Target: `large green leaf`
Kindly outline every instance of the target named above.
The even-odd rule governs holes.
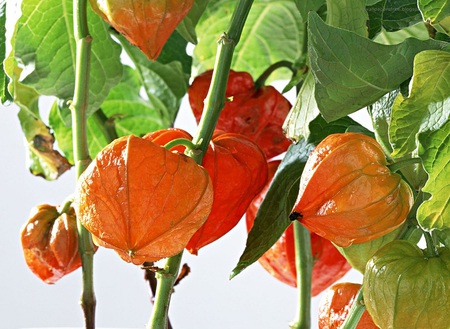
[[[237,265],[233,270],[231,277],[234,277],[247,267],[257,261],[279,238],[290,224],[289,215],[296,200],[299,188],[299,181],[309,154],[314,146],[303,140],[298,143],[290,146],[275,175],[266,196],[259,209],[252,228],[249,233],[245,249]]]
[[[170,37],[166,42],[162,50],[157,59],[157,63],[166,64],[176,61],[180,62],[182,66],[184,73],[188,76],[192,75],[191,74],[192,60],[191,56],[187,54],[186,50],[187,46],[187,41],[175,30]]]
[[[287,117],[283,126],[283,130],[288,138],[296,142],[303,138],[308,138],[309,134],[309,123],[320,114],[315,97],[315,87],[314,78],[311,72],[308,72],[293,107]],[[365,0],[353,1],[343,0],[337,1],[327,1],[327,20],[330,25],[343,28],[364,36],[367,35],[366,20],[367,22],[367,14],[365,10]],[[320,1],[316,3],[319,5]],[[307,4],[303,4],[305,7]]]
[[[428,193],[432,196],[428,200],[423,202],[419,208],[417,215],[419,223],[424,227],[428,229],[450,229],[450,119],[438,130],[419,134],[420,149],[419,147],[419,155],[422,159],[423,165],[429,176],[428,180],[422,190]]]
[[[129,67],[125,67],[123,79],[115,88],[114,87],[101,107],[106,116],[113,122],[118,135],[123,136],[133,134],[139,136],[143,135],[149,132],[164,128],[168,128],[167,124],[165,125],[158,111],[151,102],[142,98],[139,93],[141,85],[137,71]]]
[[[417,5],[417,0],[383,0],[371,6],[366,7],[369,14],[369,37],[372,38],[376,35],[383,29],[390,32],[399,30],[414,24],[422,20],[422,17]]]
[[[418,133],[430,130],[433,131],[438,129],[449,119],[450,113],[449,109],[450,103],[450,53],[440,51],[430,50],[418,54],[414,61],[414,74],[410,86],[409,96],[398,95],[393,105],[391,123],[389,130],[390,140],[394,150],[391,156],[400,157],[412,152],[417,148],[416,137]]]
[[[326,21],[328,25],[352,31],[362,36],[368,36],[367,25],[368,15],[366,9],[366,0],[327,0],[327,17]]]
[[[195,27],[199,20],[205,10],[209,0],[195,0],[193,5],[190,11],[180,23],[176,29],[181,36],[186,40],[194,44],[198,43],[197,42],[197,37]]]
[[[428,21],[433,25],[438,23],[446,18],[450,15],[450,1],[446,0],[418,0],[417,2],[424,21]]]
[[[379,44],[352,32],[332,27],[324,23],[316,13],[309,13],[309,52],[311,67],[316,79],[315,97],[320,111],[327,121],[332,121],[344,116],[372,103],[388,92],[398,88],[400,84],[412,75],[412,65],[414,57],[418,52],[428,49],[442,49],[448,44],[432,40],[423,41],[411,38],[398,45],[387,46]]]
[[[294,0],[295,3],[302,17],[306,22],[309,11],[318,11],[326,2],[326,0]]]
[[[54,102],[49,114],[49,122],[52,127],[59,148],[70,163],[74,165],[73,142],[72,138],[73,136],[71,126],[66,124],[65,119],[61,114],[65,109],[59,108],[57,102]],[[102,111],[98,110],[88,118],[86,128],[89,153],[92,158],[106,146],[115,136],[111,137],[106,134],[106,120],[101,120]]]
[[[20,78],[22,83],[34,88],[42,95],[51,95],[66,100],[71,100],[73,96],[75,73],[75,66],[76,48],[73,30],[72,0],[22,0],[22,15],[18,22],[17,31],[15,37],[15,57],[19,65],[23,70]],[[89,28],[93,39],[91,61],[91,71],[89,85],[89,114],[98,109],[110,90],[120,79],[122,73],[120,61],[120,48],[109,36],[106,25],[99,17],[89,10]]]
[[[256,79],[268,66],[281,60],[294,61],[302,56],[303,26],[303,21],[293,1],[285,0],[256,0],[253,4],[249,14],[240,40],[233,55],[232,69],[239,71],[247,71]],[[197,26],[197,32],[199,41],[194,50],[194,72],[197,74],[213,68],[217,49],[217,39],[226,31],[235,6],[237,2],[232,0],[218,0],[211,1]],[[290,70],[277,70],[270,79],[285,78],[289,79],[291,75]]]
[[[422,22],[400,30],[393,32],[389,32],[382,30],[373,40],[380,43],[387,45],[393,45],[398,44],[404,41],[408,38],[414,38],[422,40],[426,40],[430,38],[426,25]]]
[[[340,119],[332,123],[328,123],[320,116],[310,123],[310,130],[311,132],[309,140],[303,139],[298,143],[290,146],[285,156],[277,170],[265,198],[262,203],[258,211],[252,228],[249,233],[247,240],[245,249],[232,273],[232,277],[238,274],[251,264],[255,262],[275,243],[290,224],[289,215],[296,200],[299,188],[299,183],[302,172],[311,150],[322,140],[330,134],[345,132],[349,127],[358,125],[358,123],[348,117]]]
[[[178,112],[182,99],[187,92],[189,76],[184,72],[181,62],[177,61],[171,61],[165,64],[158,61],[154,62],[149,60],[138,48],[130,44],[124,37],[117,36],[134,65],[140,85],[142,85],[149,104],[157,112],[165,127],[171,127]]]

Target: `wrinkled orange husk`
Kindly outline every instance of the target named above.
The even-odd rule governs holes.
[[[146,56],[152,60],[156,60],[162,50],[164,45],[172,33],[178,25],[189,12],[195,0],[89,0],[94,11],[127,39],[131,43],[139,47]]]
[[[219,239],[237,225],[254,196],[263,188],[267,179],[267,165],[265,157],[261,149],[253,142],[245,136],[216,130],[213,136],[202,163],[212,179],[214,190],[214,198],[212,210],[206,222],[192,237],[186,247],[189,252],[196,255],[201,248]],[[182,129],[173,128],[160,130],[149,134],[143,137],[160,145],[164,145],[175,139],[182,138],[192,140],[191,135]],[[180,152],[185,152],[185,146],[176,146],[170,150]]]
[[[327,290],[320,301],[318,312],[319,316],[318,323],[319,329],[339,329],[346,319],[355,299],[355,297],[362,285],[357,283],[342,282],[334,285]],[[365,309],[355,329],[374,329],[379,328],[374,323],[369,313]]]
[[[405,220],[412,205],[413,199],[412,191],[399,175],[389,171],[383,151],[375,140],[365,135],[354,133],[330,135],[315,148],[307,162],[301,179],[299,195],[293,211],[301,214],[300,222],[317,234],[322,236],[342,247],[346,247],[354,243],[363,243],[385,235],[401,225]]]
[[[69,210],[69,213],[59,214],[56,207],[48,205],[40,205],[31,211],[30,218],[21,230],[21,241],[25,259],[28,266],[33,273],[43,281],[49,284],[53,284],[63,277],[81,266],[81,258],[78,252],[78,235],[76,225],[76,218],[73,209]]]
[[[92,233],[94,242],[100,246],[114,249],[125,261],[137,264],[156,261],[160,259],[173,256],[181,252],[193,234],[205,221],[211,211],[213,196],[212,184],[207,171],[185,155],[171,152],[149,141],[133,136],[118,138],[102,150],[80,178],[77,190],[78,216],[82,224]]]

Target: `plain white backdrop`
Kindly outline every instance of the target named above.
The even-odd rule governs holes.
[[[48,182],[41,178],[32,176],[27,169],[24,140],[17,115],[17,106],[0,107],[0,119],[1,131],[0,146],[1,154],[0,171],[1,197],[0,209],[1,229],[0,248],[2,259],[1,263],[0,300],[1,329],[60,327],[83,327],[82,313],[78,304],[81,288],[81,276],[79,270],[63,278],[52,286],[42,282],[29,271],[23,258],[19,235],[32,207],[44,203],[58,205],[74,191],[75,177],[73,169],[56,181]],[[245,247],[246,231],[243,220],[239,225],[220,240],[200,250],[199,256],[192,256],[186,252],[183,261],[191,267],[191,273],[176,288],[171,302],[170,317],[174,329],[273,329],[288,328],[288,324],[294,317],[296,306],[296,290],[274,279],[256,263],[230,281],[229,276]],[[112,250],[102,249],[97,252],[95,259],[95,288],[97,299],[97,328],[145,328],[151,312],[148,287],[143,278],[143,272],[139,267],[123,262]],[[177,124],[192,131],[196,126],[185,99]],[[312,299],[312,316],[313,328],[317,328],[317,306],[321,296]],[[361,282],[361,275],[352,270],[341,281]]]

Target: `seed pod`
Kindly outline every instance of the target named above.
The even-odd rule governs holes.
[[[265,185],[267,178],[267,165],[265,157],[260,148],[253,142],[243,135],[215,131],[208,149],[203,159],[203,165],[210,175],[214,189],[214,200],[212,209],[207,221],[192,237],[186,247],[190,253],[197,254],[199,249],[217,240],[235,227],[244,214],[251,201]],[[143,137],[159,144],[163,145],[174,139],[181,138],[192,139],[188,133],[180,129],[166,129],[149,134]],[[172,150],[184,153],[184,147],[178,146]]]
[[[339,329],[346,319],[355,299],[355,297],[361,287],[361,284],[345,282],[341,282],[334,285],[327,289],[320,302],[318,311],[319,315],[319,319],[318,323],[319,329]],[[366,309],[363,313],[355,329],[377,329],[378,327],[374,323],[370,315]]]
[[[450,248],[438,248],[439,256],[430,257],[413,243],[402,240],[396,240],[386,245],[377,252],[367,264],[363,281],[363,291],[365,304],[375,323],[381,328],[401,329],[406,328],[449,329],[450,301]]]
[[[190,158],[182,154],[171,152],[160,146],[147,140],[132,136],[117,139],[104,148],[81,176],[77,188],[78,215],[82,224],[92,233],[94,242],[100,246],[114,249],[125,261],[140,264],[176,255],[183,250],[189,240],[205,221],[210,213],[213,197],[212,183],[206,170]]]
[[[45,204],[36,207],[31,211],[30,218],[21,230],[21,241],[26,263],[32,272],[43,281],[49,284],[53,284],[65,275],[70,273],[81,266],[81,258],[78,251],[78,237],[75,212],[72,207],[65,213],[59,213],[57,207]]]
[[[313,232],[330,240],[339,246],[346,247],[354,243],[362,243],[382,236],[392,231],[404,222],[412,205],[413,199],[412,192],[407,183],[402,180],[400,175],[393,173],[388,169],[384,153],[380,146],[374,139],[359,133],[330,134],[313,150],[305,166],[300,183],[299,195],[290,217],[293,220],[297,219]]]
[[[286,117],[292,106],[286,98],[272,86],[263,86],[256,89],[252,76],[246,72],[238,72],[230,70],[226,91],[226,97],[228,98],[218,120],[216,128],[227,132],[241,134],[249,138],[261,148],[268,159],[276,156],[286,151],[290,143],[283,133],[282,126]],[[207,95],[211,81],[213,70],[209,70],[196,77],[188,90],[189,101],[197,122],[199,122],[204,108],[204,100]]]
[[[313,263],[311,292],[314,297],[342,277],[351,269],[350,265],[331,242],[311,232],[311,246],[314,264]],[[280,281],[293,287],[297,287],[297,279],[294,232],[291,224],[279,239],[258,261],[268,273]],[[255,197],[246,212],[246,219],[247,229],[249,232],[253,224],[258,210],[267,192],[280,161],[271,161],[268,163],[269,173],[269,181],[257,197]]]
[[[93,10],[116,30],[122,34],[128,41],[137,46],[146,54],[149,59],[154,60],[158,57],[164,45],[174,30],[187,14],[190,10],[195,0],[94,0],[90,0]]]

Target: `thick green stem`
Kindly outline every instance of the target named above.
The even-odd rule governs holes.
[[[74,98],[71,105],[72,117],[73,140],[74,156],[77,179],[90,163],[86,130],[86,115],[88,103],[90,62],[91,45],[92,39],[89,33],[87,23],[87,0],[75,0],[73,4],[74,20],[74,31],[76,42],[76,64]],[[95,310],[96,302],[93,285],[93,265],[94,247],[90,234],[78,220],[79,244],[79,249],[82,261],[82,289],[81,304],[85,318],[85,325],[86,329],[95,329]]]
[[[365,306],[363,300],[363,298],[362,287],[358,292],[356,296],[353,304],[344,323],[341,325],[340,329],[355,329],[362,315],[365,310]]]
[[[193,158],[200,165],[202,161],[211,139],[221,111],[225,103],[225,93],[234,50],[239,40],[247,17],[254,0],[240,0],[237,4],[232,16],[229,27],[227,32],[223,33],[218,42],[218,47],[211,84],[205,102],[205,108],[202,115],[197,132],[192,141],[197,147],[195,151],[187,151],[187,154]],[[157,275],[158,283],[152,316],[149,325],[149,329],[167,329],[168,312],[171,295],[173,291],[173,286],[181,264],[182,253],[168,259],[162,272]]]
[[[240,0],[237,4],[232,16],[229,27],[227,32],[223,33],[218,41],[218,47],[210,88],[204,102],[204,108],[197,132],[193,139],[193,143],[199,145],[200,153],[191,157],[200,164],[207,149],[215,128],[219,115],[225,104],[225,93],[234,50],[239,41],[245,22],[254,0]]]
[[[295,329],[309,329],[311,326],[311,293],[312,277],[313,259],[312,255],[310,234],[309,230],[297,221],[294,221],[294,231],[295,247],[296,261],[297,283],[298,298],[297,305],[297,313],[294,321],[290,323],[290,328]]]
[[[163,270],[157,272],[156,277],[158,282],[155,297],[155,301],[152,314],[150,321],[150,329],[164,329],[168,328],[168,313],[173,287],[179,271],[183,253],[181,251],[178,255],[168,258]]]

